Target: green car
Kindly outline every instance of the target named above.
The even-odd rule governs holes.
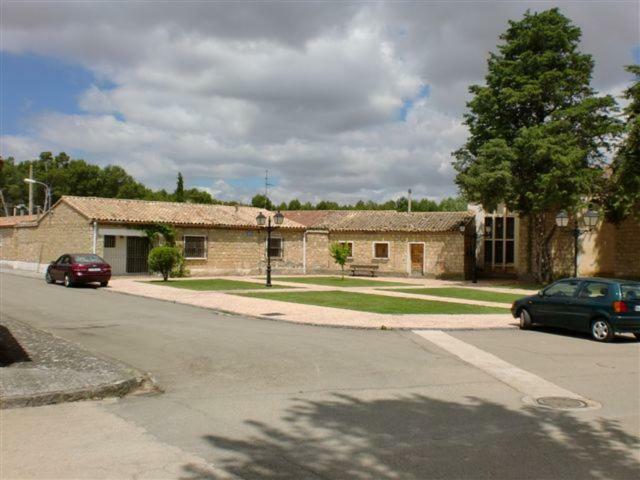
[[[590,333],[594,340],[604,342],[611,340],[616,333],[632,333],[640,341],[640,282],[599,278],[570,278],[555,282],[536,294],[515,301],[511,308],[512,315],[519,320],[520,329],[527,329],[535,324],[549,326]]]

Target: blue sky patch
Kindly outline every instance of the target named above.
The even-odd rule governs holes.
[[[78,104],[78,96],[92,85],[98,85],[102,88],[114,88],[110,84],[98,81],[92,72],[80,66],[66,63],[58,59],[32,54],[18,55],[2,51],[1,55],[2,69],[0,77],[0,94],[2,129],[2,134],[22,134],[28,131],[28,118],[39,113],[50,111],[67,114],[81,114]]]
[[[430,88],[429,85],[422,85],[420,88],[418,93],[415,97],[405,100],[400,110],[399,115],[399,120],[405,122],[409,112],[413,107],[415,103],[421,99],[428,97],[430,92]]]

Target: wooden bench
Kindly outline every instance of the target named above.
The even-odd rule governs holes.
[[[378,265],[370,264],[353,264],[349,266],[352,276],[355,276],[357,272],[367,272],[371,277],[375,277],[375,272],[379,269]]]

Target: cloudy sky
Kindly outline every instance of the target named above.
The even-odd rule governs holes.
[[[265,169],[272,175],[272,198],[279,201],[296,197],[302,200],[332,199],[346,202],[395,198],[411,187],[418,197],[440,198],[455,194],[450,152],[462,145],[467,132],[461,123],[469,85],[483,80],[488,52],[494,49],[509,19],[518,19],[526,9],[539,10],[558,6],[583,30],[583,50],[595,56],[594,86],[601,92],[620,93],[629,79],[622,66],[640,61],[640,5],[639,1],[522,2],[283,2],[101,2],[1,1],[1,154],[22,160],[33,158],[42,150],[63,151],[97,164],[119,164],[148,186],[174,189],[176,173],[181,170],[188,186],[202,187],[220,198],[246,200],[262,188]]]

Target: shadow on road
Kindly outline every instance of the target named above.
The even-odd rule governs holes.
[[[547,326],[541,326],[537,325],[532,327],[532,331],[567,337],[584,339],[584,340],[596,343],[588,333]],[[639,341],[631,334],[626,334],[622,335],[617,335],[608,343],[612,344],[621,343],[635,343]]]
[[[623,431],[615,421],[601,419],[592,424],[579,419],[577,414],[524,407],[516,411],[473,397],[464,404],[442,401],[419,395],[380,400],[366,401],[337,393],[331,401],[299,400],[284,416],[284,427],[275,427],[259,422],[248,422],[255,430],[255,435],[241,440],[213,435],[206,437],[215,451],[223,455],[217,466],[230,473],[246,479],[289,479],[324,478],[349,479],[390,479],[467,478],[517,478],[636,479],[640,471],[640,464],[631,452],[640,447],[639,439]],[[217,479],[191,465],[185,465],[185,479]]]

